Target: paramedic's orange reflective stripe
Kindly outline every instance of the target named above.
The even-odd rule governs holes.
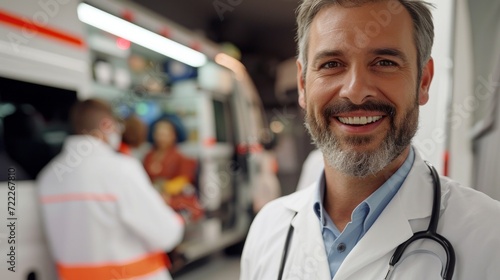
[[[41,198],[41,202],[44,204],[51,203],[55,203],[73,201],[104,201],[102,202],[111,201],[116,201],[117,199],[115,195],[111,194],[88,193],[76,193],[72,194],[68,194],[48,196],[45,196]]]
[[[162,269],[166,269],[170,264],[170,263],[165,253],[161,252],[159,253],[155,253],[135,261],[123,264],[86,265],[66,265],[58,263],[57,267],[60,279],[67,280],[109,280],[114,279],[118,280],[133,279],[137,277],[143,277]]]
[[[20,29],[24,32],[40,34],[49,38],[57,40],[80,48],[85,46],[85,44],[81,38],[72,35],[54,28],[50,27],[30,21],[22,16],[16,15],[9,13],[4,10],[0,9],[0,23],[4,23],[13,27]]]

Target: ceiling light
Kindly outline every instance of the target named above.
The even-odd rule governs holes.
[[[96,8],[84,3],[80,3],[78,7],[78,16],[81,21],[85,23],[137,44],[156,52],[179,61],[193,67],[199,67],[203,65],[207,62],[207,58],[204,54],[194,50],[146,29]]]

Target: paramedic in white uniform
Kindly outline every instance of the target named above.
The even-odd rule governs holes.
[[[306,127],[325,160],[325,172],[315,185],[269,203],[259,213],[252,224],[244,249],[241,262],[241,280],[277,279],[288,230],[293,229],[283,270],[283,279],[340,280],[384,279],[388,273],[390,259],[398,245],[409,239],[415,232],[427,229],[432,211],[433,183],[429,168],[411,145],[411,140],[417,130],[419,107],[427,102],[434,69],[430,55],[433,38],[433,25],[429,4],[416,0],[345,1],[325,0],[302,0],[297,14],[299,55],[297,63],[298,71],[299,104],[306,112]],[[436,231],[450,241],[456,253],[455,280],[498,280],[500,276],[500,203],[479,192],[456,183],[445,177],[441,177],[440,219]],[[435,242],[426,239],[414,242],[395,269],[391,279],[414,280],[441,279],[441,270],[446,259],[443,248]],[[457,60],[456,67],[472,67]]]
[[[118,124],[109,105],[100,100],[91,99],[77,103],[72,109],[71,118],[75,135],[68,137],[64,144],[62,152],[45,167],[38,177],[38,188],[44,225],[52,254],[55,260],[60,280],[89,280],[134,279],[165,280],[172,278],[167,270],[168,260],[165,253],[173,249],[183,239],[184,225],[182,219],[166,204],[152,186],[141,164],[133,158],[115,152],[120,142],[120,133]]]

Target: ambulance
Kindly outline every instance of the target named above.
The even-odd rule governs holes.
[[[135,112],[147,125],[163,113],[174,114],[182,120],[187,132],[187,141],[180,144],[180,150],[198,162],[196,190],[205,215],[200,221],[188,226],[184,240],[176,250],[187,263],[243,242],[255,210],[254,203],[255,190],[259,188],[279,189],[271,156],[267,148],[272,146],[273,135],[269,132],[260,98],[245,68],[238,60],[223,52],[220,46],[128,1],[108,1],[50,0],[28,1],[2,0],[0,7],[0,118],[1,122],[0,163],[0,198],[0,218],[2,222],[12,221],[15,226],[11,229],[2,224],[0,231],[0,279],[18,280],[25,279],[50,280],[57,278],[53,261],[45,239],[35,187],[36,175],[45,164],[60,151],[64,140],[71,133],[68,121],[69,108],[76,100],[97,97],[109,101],[121,117]]]

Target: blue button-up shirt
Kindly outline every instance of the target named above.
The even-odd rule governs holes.
[[[325,180],[323,175],[320,181],[319,186],[315,195],[314,211],[319,219],[325,247],[328,259],[332,279],[333,278],[344,260],[349,253],[369,229],[385,208],[397,192],[406,178],[413,164],[415,156],[412,148],[410,148],[410,152],[407,158],[401,167],[379,188],[355,208],[351,216],[351,220],[342,232],[339,231],[323,207],[323,201],[325,189]]]

